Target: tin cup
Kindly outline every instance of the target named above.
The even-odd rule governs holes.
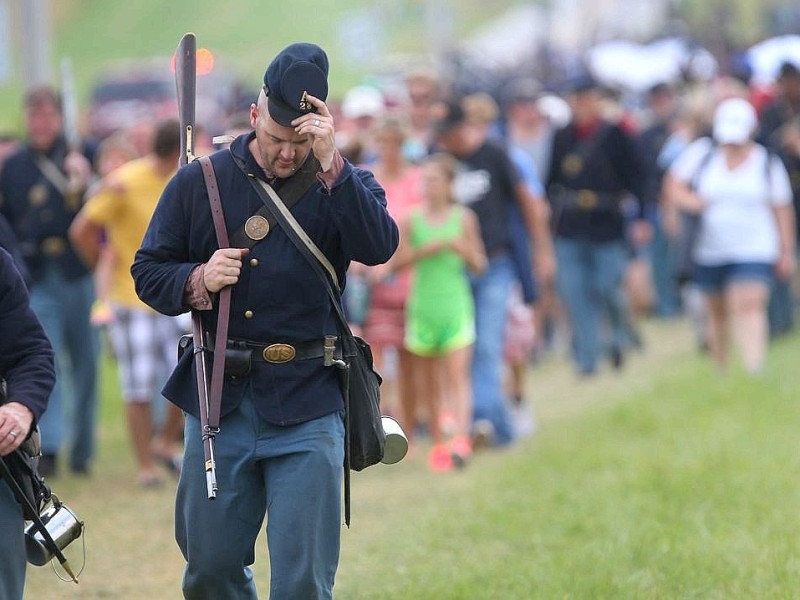
[[[384,464],[394,464],[400,461],[406,456],[408,449],[408,440],[400,425],[394,418],[387,416],[381,416],[382,424],[385,436],[385,447],[383,459],[380,461]]]
[[[71,542],[81,536],[84,524],[65,504],[49,505],[41,514],[40,517],[46,528],[59,550],[63,551]],[[49,546],[42,535],[32,523],[25,528],[25,541],[27,561],[36,566],[42,566],[48,563],[54,556],[54,552]]]

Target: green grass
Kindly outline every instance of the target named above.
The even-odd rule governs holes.
[[[667,598],[738,599],[795,597],[800,568],[797,539],[800,534],[800,462],[798,444],[799,338],[783,340],[773,346],[766,375],[750,380],[736,370],[722,377],[694,350],[685,323],[649,324],[646,328],[647,349],[620,374],[604,373],[595,382],[576,382],[564,360],[551,360],[531,369],[529,383],[539,418],[539,431],[510,450],[481,452],[463,473],[435,474],[426,469],[424,446],[397,466],[378,466],[353,476],[353,518],[351,530],[343,529],[342,557],[336,587],[337,598],[432,600],[562,598]],[[103,430],[97,474],[88,482],[56,478],[53,486],[87,523],[87,568],[78,587],[60,582],[46,568],[29,568],[29,598],[177,598],[183,562],[172,538],[173,490],[145,491],[136,488],[111,366],[107,364],[104,382]],[[268,566],[262,538],[255,570],[260,591],[266,597]]]

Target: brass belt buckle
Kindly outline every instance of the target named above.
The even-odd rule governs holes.
[[[64,239],[56,236],[51,236],[44,239],[41,243],[41,252],[47,256],[56,256],[62,254],[66,249],[66,243]]]
[[[590,190],[584,189],[578,190],[577,200],[578,206],[582,209],[586,210],[590,210],[596,208],[598,204],[598,199],[597,194]]]
[[[266,362],[278,364],[289,362],[295,358],[296,352],[294,347],[288,344],[280,343],[268,345],[263,351],[262,356]]]

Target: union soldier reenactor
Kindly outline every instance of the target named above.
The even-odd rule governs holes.
[[[54,347],[57,358],[58,378],[47,411],[40,424],[43,445],[39,471],[44,476],[55,474],[57,455],[65,438],[70,438],[69,467],[73,473],[88,474],[95,449],[97,390],[97,363],[99,339],[89,320],[94,296],[92,276],[73,250],[67,235],[71,223],[82,204],[92,173],[88,150],[71,147],[66,140],[60,95],[48,86],[32,88],[24,98],[24,111],[27,134],[26,142],[6,160],[0,173],[0,213],[5,216],[14,232],[31,278],[31,304]],[[73,402],[71,407],[64,406],[67,397]],[[64,389],[67,382],[72,382],[71,390]],[[66,415],[72,415],[72,422],[67,422]]]
[[[303,43],[288,46],[268,66],[257,102],[250,107],[250,124],[256,130],[237,137],[229,148],[210,155],[232,248],[219,249],[201,165],[194,161],[178,171],[163,193],[132,267],[138,295],[157,311],[173,316],[194,309],[202,312],[203,329],[213,333],[223,314],[219,307],[220,290],[230,286],[229,358],[222,392],[221,417],[215,445],[218,491],[213,502],[208,496],[194,351],[184,352],[163,393],[187,413],[184,461],[177,494],[177,540],[187,562],[182,588],[186,598],[257,598],[250,567],[254,560],[254,545],[266,514],[272,598],[330,598],[339,557],[344,449],[343,398],[335,369],[323,365],[323,338],[337,335],[337,318],[323,282],[278,224],[272,227],[258,211],[264,207],[249,178],[270,182],[280,196],[311,166],[309,185],[290,212],[333,265],[341,284],[350,260],[372,265],[388,261],[398,245],[398,228],[386,210],[385,194],[372,175],[343,159],[335,147],[335,124],[326,103],[328,58],[319,46]]]

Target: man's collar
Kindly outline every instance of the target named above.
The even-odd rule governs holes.
[[[250,142],[255,138],[255,131],[250,132],[239,136],[230,144],[229,150],[238,158],[244,161],[250,171],[254,173],[263,173],[263,171],[249,149]]]
[[[250,142],[255,139],[255,130],[249,133],[240,135],[230,145],[229,150],[238,158],[244,162],[249,172],[254,174],[268,182],[274,180],[275,176],[263,169],[250,150]],[[313,158],[313,153],[310,151],[303,165],[312,165]]]
[[[66,156],[66,139],[62,136],[58,136],[48,148],[44,149],[40,149],[34,148],[29,142],[27,145],[28,149],[32,154],[44,156],[51,158],[61,152]]]

